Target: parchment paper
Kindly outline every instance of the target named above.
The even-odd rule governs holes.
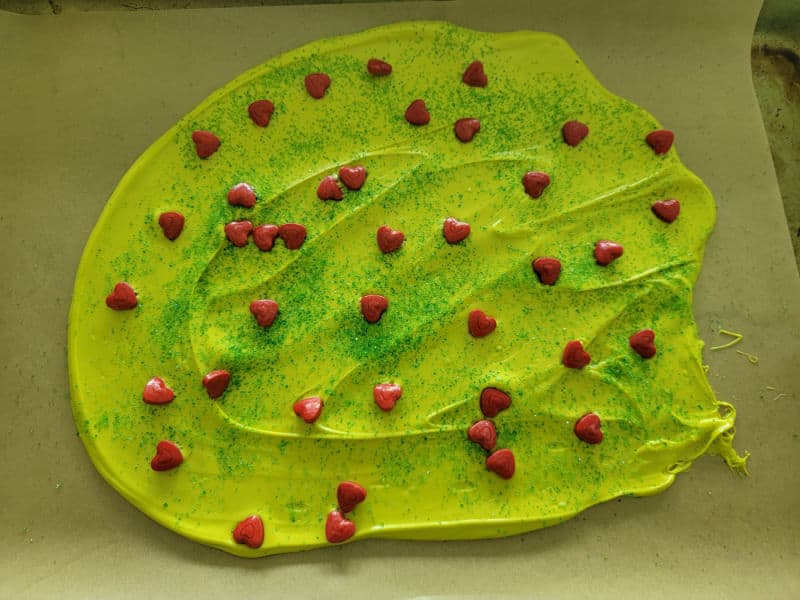
[[[0,597],[117,598],[323,597],[416,598],[583,597],[654,598],[800,598],[798,434],[800,291],[768,147],[750,77],[748,49],[760,2],[741,0],[606,3],[589,1],[493,2],[438,2],[204,10],[79,13],[25,17],[0,13],[0,296],[0,426]],[[253,65],[314,39],[407,19],[441,19],[483,30],[543,29],[564,36],[608,89],[641,105],[678,134],[677,147],[683,161],[710,186],[720,210],[696,292],[695,311],[717,397],[735,404],[739,412],[736,447],[752,452],[749,479],[736,476],[717,457],[702,458],[666,492],[654,497],[613,501],[560,526],[507,539],[456,543],[418,543],[374,540],[339,547],[256,560],[241,559],[192,543],[150,521],[106,484],[95,471],[75,433],[69,403],[65,352],[67,315],[73,281],[82,248],[109,194],[128,167],[145,148],[210,92]],[[718,328],[741,332],[744,340],[733,348],[711,352],[708,347],[729,341]]]

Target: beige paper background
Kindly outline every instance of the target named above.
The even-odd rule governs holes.
[[[591,1],[493,2],[443,2],[205,10],[81,13],[28,17],[0,13],[0,340],[0,598],[199,598],[240,597],[463,598],[467,597],[800,598],[800,445],[799,384],[800,287],[749,68],[750,39],[759,8],[758,1],[662,2],[618,1],[610,8]],[[483,30],[536,29],[562,34],[608,89],[641,105],[678,133],[677,147],[684,162],[710,186],[720,210],[696,292],[695,311],[701,335],[711,346],[728,340],[716,334],[720,327],[745,334],[737,348],[705,353],[711,383],[720,399],[735,403],[739,413],[736,447],[752,451],[749,479],[736,476],[716,457],[701,459],[667,491],[655,497],[615,501],[592,509],[561,526],[507,539],[452,543],[420,543],[374,540],[309,552],[254,560],[241,559],[192,543],[152,522],[118,495],[94,470],[74,430],[69,403],[66,362],[66,317],[81,249],[115,184],[144,149],[209,93],[248,68],[307,41],[396,21],[421,18],[446,20]],[[750,364],[736,349],[759,356],[758,365]]]

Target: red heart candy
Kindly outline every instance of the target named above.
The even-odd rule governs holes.
[[[480,408],[485,417],[494,418],[500,412],[510,407],[511,403],[511,397],[506,393],[496,388],[490,387],[482,389],[480,400]]]
[[[135,308],[138,303],[137,297],[133,288],[127,282],[121,282],[116,284],[112,292],[107,296],[105,301],[107,306],[114,310],[129,310]]]
[[[171,211],[169,212],[164,212],[159,216],[158,223],[162,230],[165,237],[171,241],[177,239],[181,233],[184,226],[185,220],[184,216],[180,213]]]
[[[581,122],[573,120],[574,121],[569,121],[562,126],[562,135],[565,142],[566,143],[571,146],[576,146],[589,134],[589,129],[587,125]]]
[[[376,237],[378,246],[383,253],[390,253],[399,249],[403,244],[405,237],[403,232],[392,229],[387,226],[381,226],[377,231]]]
[[[287,249],[292,250],[299,249],[304,243],[306,239],[307,233],[305,226],[295,223],[288,223],[279,226],[279,235],[283,240]]]
[[[205,388],[209,397],[213,399],[218,398],[224,394],[230,381],[230,373],[225,370],[214,370],[205,375],[202,380],[202,384]]]
[[[624,251],[622,246],[614,241],[602,240],[595,243],[594,254],[597,264],[603,266],[607,266],[616,259],[622,256]]]
[[[375,76],[385,76],[391,74],[392,70],[392,65],[384,61],[377,59],[373,58],[368,60],[367,65],[367,69],[369,73]]]
[[[470,334],[474,337],[485,337],[494,331],[497,324],[495,319],[481,310],[474,310],[469,313],[468,320],[468,327]]]
[[[554,285],[560,276],[561,268],[561,264],[558,259],[550,257],[539,257],[533,261],[532,266],[533,269],[539,278],[540,282],[546,285]]]
[[[591,413],[583,416],[574,424],[574,432],[577,437],[583,441],[590,444],[596,444],[601,442],[603,438],[603,434],[601,430],[601,421],[597,414]]]
[[[162,440],[157,445],[156,454],[151,461],[151,468],[155,471],[164,471],[172,469],[180,465],[183,461],[183,456],[179,448],[173,442]]]
[[[489,420],[482,420],[473,424],[468,431],[468,436],[470,440],[478,444],[484,449],[490,451],[495,448],[497,440],[497,434],[495,426],[493,422]]]
[[[469,236],[471,229],[470,225],[467,223],[458,221],[454,218],[450,217],[443,222],[443,235],[448,243],[453,244],[460,242]]]
[[[156,405],[166,404],[172,401],[175,396],[174,391],[165,384],[164,380],[158,377],[153,377],[145,385],[142,396],[145,403]]]
[[[264,99],[252,102],[248,107],[248,113],[253,122],[259,126],[265,127],[269,124],[271,117],[274,112],[274,105],[271,101]]]
[[[308,397],[296,401],[293,405],[293,410],[295,414],[309,424],[314,423],[320,416],[324,406],[323,400],[319,397]]]
[[[630,336],[629,341],[629,345],[637,354],[646,359],[652,358],[656,353],[656,348],[654,343],[655,333],[649,329],[645,329],[637,332]]]
[[[247,245],[249,236],[253,228],[251,221],[234,221],[225,225],[224,229],[226,237],[231,243],[238,247],[243,247]]]
[[[193,132],[191,137],[195,145],[196,153],[200,158],[205,159],[209,157],[217,151],[221,143],[218,137],[213,132],[199,130]]]
[[[230,189],[227,195],[227,199],[230,205],[236,205],[251,209],[256,204],[256,195],[254,189],[248,184],[243,182],[237,184]]]
[[[362,166],[357,166],[353,167],[341,167],[338,173],[339,179],[351,190],[359,190],[363,185],[367,174],[366,169]]]
[[[513,477],[515,470],[515,459],[513,453],[508,449],[502,449],[494,452],[487,457],[486,462],[486,468],[495,473],[504,479],[509,479]]]
[[[428,124],[430,121],[430,115],[424,101],[421,99],[416,99],[408,106],[405,112],[405,119],[411,124],[420,126]]]
[[[343,196],[343,193],[336,180],[333,176],[327,176],[322,179],[317,189],[317,195],[320,200],[342,200]]]
[[[364,501],[367,495],[366,491],[362,485],[352,481],[344,481],[339,484],[337,490],[337,499],[340,511],[343,513],[351,512],[359,504]]]
[[[651,147],[657,155],[662,155],[669,151],[674,141],[674,133],[669,130],[656,130],[649,133],[646,137],[646,141]]]
[[[591,357],[585,350],[581,342],[576,340],[574,340],[567,343],[563,352],[562,359],[563,365],[569,368],[580,369],[588,365],[591,361]]]
[[[467,68],[463,74],[462,81],[466,84],[475,87],[484,87],[488,84],[488,79],[484,71],[483,65],[481,61],[473,61]]]
[[[481,127],[480,121],[475,118],[463,118],[456,121],[454,125],[454,132],[456,136],[460,141],[465,143],[471,141],[475,134],[479,132]]]
[[[279,229],[277,225],[271,224],[263,224],[254,228],[252,235],[255,245],[262,251],[269,251],[273,248],[275,239],[279,234]]]
[[[394,408],[396,401],[400,399],[402,395],[402,389],[399,385],[391,383],[382,383],[373,387],[373,394],[375,403],[383,410],[388,412]]]
[[[534,171],[526,173],[522,179],[524,188],[527,194],[534,198],[539,198],[550,183],[550,179],[549,175],[543,172]]]
[[[262,299],[251,302],[249,306],[250,311],[254,316],[259,326],[264,327],[269,327],[275,319],[278,313],[279,307],[278,303],[271,299]]]
[[[331,543],[340,543],[345,541],[352,537],[355,533],[355,526],[353,522],[349,520],[338,510],[333,510],[328,515],[325,528],[326,539]]]
[[[264,528],[262,519],[256,515],[251,515],[238,523],[233,532],[233,538],[236,543],[246,545],[251,548],[256,549],[262,545],[264,537]]]
[[[664,222],[671,223],[678,218],[680,211],[680,202],[674,198],[662,201],[658,201],[652,204],[651,209],[656,216]]]
[[[305,86],[309,94],[316,99],[322,99],[331,83],[330,77],[324,73],[313,73],[305,76]]]
[[[373,294],[363,295],[360,302],[361,311],[366,321],[370,323],[376,323],[381,319],[382,315],[388,308],[388,299],[381,295]]]

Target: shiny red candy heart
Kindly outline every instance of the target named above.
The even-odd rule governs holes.
[[[456,121],[454,125],[454,132],[456,136],[460,141],[465,143],[471,141],[475,134],[479,132],[481,127],[480,121],[475,118],[463,118]]]
[[[585,350],[581,342],[576,340],[567,343],[563,352],[562,359],[563,365],[569,368],[580,369],[588,365],[591,361],[591,357]]]
[[[273,322],[278,314],[279,308],[278,303],[271,299],[262,299],[251,302],[249,306],[250,311],[256,319],[259,326],[264,327],[269,327]]]
[[[629,345],[637,354],[646,359],[652,358],[656,353],[656,347],[654,343],[655,333],[649,329],[645,329],[637,332],[630,336],[629,341]]]
[[[443,234],[447,242],[451,244],[459,243],[460,242],[468,237],[471,231],[471,226],[467,223],[458,221],[454,218],[450,217],[443,222]]]
[[[112,292],[107,296],[105,301],[107,306],[114,310],[130,310],[136,307],[138,303],[137,297],[133,288],[127,282],[121,282],[116,284]]]
[[[381,295],[373,294],[363,295],[360,302],[361,311],[366,321],[370,323],[376,323],[381,319],[382,315],[388,308],[388,299]]]
[[[428,124],[430,121],[430,115],[424,101],[421,99],[416,99],[408,106],[405,112],[405,119],[411,124],[420,126]]]
[[[325,528],[326,539],[331,543],[341,543],[351,538],[355,533],[355,526],[353,522],[348,520],[338,509],[330,512],[327,518]]]
[[[375,403],[383,410],[388,412],[394,408],[396,401],[400,399],[402,395],[402,389],[399,385],[391,383],[382,383],[373,387],[373,394]]]
[[[270,251],[274,245],[274,241],[279,234],[279,229],[277,225],[271,224],[263,224],[254,228],[252,234],[253,240],[256,246],[262,251]]]
[[[305,86],[309,94],[316,99],[322,99],[331,83],[330,77],[324,73],[313,73],[305,76]]]
[[[475,87],[484,87],[488,84],[488,79],[484,71],[484,67],[481,61],[474,61],[466,69],[462,76],[462,81],[466,84]]]
[[[172,211],[168,212],[164,212],[159,216],[158,223],[162,230],[164,235],[168,240],[173,241],[178,238],[181,233],[184,226],[185,220],[184,216],[180,213]]]
[[[587,125],[581,122],[573,120],[574,121],[569,121],[562,126],[562,134],[564,142],[571,146],[576,146],[589,134],[589,129]]]
[[[502,449],[494,452],[487,457],[486,462],[487,469],[494,472],[504,479],[509,479],[513,477],[515,470],[515,459],[511,450],[507,449]]]
[[[658,201],[652,204],[651,209],[656,216],[664,222],[671,223],[678,218],[680,211],[680,202],[674,198],[662,201]]]
[[[551,181],[549,175],[543,172],[533,171],[535,172],[529,172],[524,175],[522,180],[524,188],[527,194],[533,198],[538,198],[542,195],[544,191],[549,185]]]
[[[153,377],[145,385],[142,396],[145,403],[155,405],[167,404],[173,400],[175,396],[174,391],[167,386],[163,379],[157,377]]]
[[[230,373],[225,370],[214,370],[205,375],[202,380],[202,384],[206,390],[209,397],[215,399],[223,395],[227,388],[230,381]]]
[[[474,310],[469,313],[468,322],[468,327],[470,334],[474,337],[485,337],[494,331],[497,324],[495,319],[481,310]]]
[[[357,166],[353,167],[341,167],[338,173],[339,180],[343,182],[348,189],[352,190],[359,190],[363,185],[367,174],[366,169],[362,166]]]
[[[251,515],[238,523],[232,533],[234,541],[239,544],[246,545],[251,548],[256,549],[262,545],[264,538],[264,528],[262,519],[256,515]]]
[[[343,513],[351,512],[359,504],[364,501],[367,495],[366,490],[358,483],[351,481],[344,481],[339,484],[337,490],[337,499],[340,511]]]
[[[561,264],[558,259],[550,257],[539,257],[533,261],[532,268],[537,275],[541,283],[547,285],[554,285],[560,276],[561,268]]]
[[[622,246],[615,242],[606,240],[602,240],[595,243],[594,254],[597,264],[602,266],[606,266],[623,255],[624,250]]]
[[[261,127],[266,127],[269,123],[272,115],[275,109],[274,105],[271,101],[264,99],[252,102],[248,107],[248,112],[250,117],[254,123]]]
[[[470,440],[478,444],[484,449],[490,451],[495,448],[497,440],[497,434],[495,426],[491,420],[482,420],[473,424],[468,431],[468,436]]]
[[[342,200],[343,196],[343,192],[339,186],[335,177],[331,176],[323,178],[317,188],[317,195],[320,200]]]
[[[295,223],[282,224],[278,229],[279,235],[283,240],[287,249],[292,250],[299,249],[304,243],[307,236],[307,232],[305,226]]]
[[[227,195],[229,205],[240,206],[247,208],[252,208],[256,202],[256,195],[254,189],[248,184],[243,182],[237,184],[230,189]]]
[[[307,423],[310,424],[314,423],[320,416],[324,406],[322,399],[318,397],[307,397],[295,402],[293,406],[293,410],[297,416]]]
[[[232,244],[238,247],[243,247],[247,245],[249,236],[254,227],[250,221],[234,221],[225,225],[224,229],[226,237]]]
[[[511,397],[506,393],[496,388],[489,387],[483,389],[480,398],[480,408],[485,417],[493,418],[502,411],[510,407],[511,403]]]
[[[378,246],[383,253],[390,253],[399,249],[402,245],[405,239],[403,232],[391,228],[387,226],[382,226],[377,230],[376,237]]]
[[[376,76],[385,76],[391,74],[392,70],[392,65],[384,61],[377,59],[373,58],[368,60],[367,65],[367,69],[370,74]]]
[[[179,448],[173,442],[162,440],[157,445],[156,454],[151,461],[151,468],[155,471],[165,471],[178,467],[183,461],[183,456]]]
[[[195,145],[196,153],[200,158],[205,159],[209,157],[217,151],[221,143],[218,137],[213,132],[199,130],[193,132],[191,137]]]
[[[649,133],[646,137],[646,141],[657,155],[662,155],[669,151],[674,141],[674,133],[669,130],[656,130]]]
[[[601,430],[601,422],[598,414],[590,413],[580,418],[574,425],[574,432],[577,437],[583,441],[590,444],[596,444],[601,442],[603,438],[603,434]]]

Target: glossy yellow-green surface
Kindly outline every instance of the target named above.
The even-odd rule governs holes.
[[[246,557],[325,546],[325,518],[335,506],[339,481],[358,480],[369,494],[351,515],[358,538],[458,539],[509,535],[563,521],[589,506],[622,495],[656,493],[704,452],[720,453],[732,467],[745,464],[731,448],[734,411],[720,408],[704,377],[690,296],[714,218],[714,202],[705,186],[681,165],[674,149],[658,157],[643,140],[658,124],[650,114],[602,89],[562,39],[543,33],[484,34],[442,23],[406,23],[314,43],[258,66],[211,96],[145,152],[120,183],[88,242],[78,274],[70,320],[69,346],[73,407],[79,434],[101,475],[148,516],[190,538]],[[489,385],[509,392],[513,405],[495,418],[499,447],[512,449],[517,473],[508,481],[485,469],[486,452],[466,438],[467,428],[481,418],[480,391]],[[289,252],[279,239],[271,252],[235,247],[224,238],[224,223],[244,218],[256,224],[298,222],[308,227],[303,248]],[[322,202],[315,195],[320,179],[355,163],[367,167],[368,177],[361,191],[346,191],[342,202]],[[237,522],[254,513],[264,519],[265,539],[259,550],[235,544],[231,532]],[[149,464],[159,440],[171,440],[183,450],[184,463],[172,471],[154,472]],[[601,416],[605,439],[598,445],[583,444],[573,433],[574,421],[589,411]],[[132,311],[111,311],[103,300],[119,280],[135,287],[140,305]],[[177,395],[171,404],[153,407],[142,402],[142,388],[152,376],[162,377]],[[379,324],[367,324],[359,311],[359,298],[368,292],[387,295],[390,305]],[[564,268],[555,287],[541,285],[530,266],[538,256],[558,256]],[[372,387],[381,382],[401,383],[404,393],[392,412],[382,412],[373,402]],[[259,328],[247,307],[258,298],[275,298],[281,311],[271,328]],[[657,356],[643,360],[628,347],[628,336],[645,327],[656,331]],[[210,400],[200,382],[205,372],[227,368],[233,379],[223,398]],[[325,409],[315,425],[307,425],[292,412],[292,403],[306,396],[322,396]],[[469,336],[466,316],[476,307],[497,318],[497,329],[485,339]],[[564,344],[581,339],[593,361],[581,371],[560,364]],[[374,240],[381,224],[404,231],[407,240],[399,251],[384,256]],[[223,143],[208,160],[198,159],[190,134],[197,129],[214,131]],[[175,242],[166,240],[157,224],[159,213],[175,210],[186,216],[185,230]],[[600,238],[618,241],[626,253],[606,268],[596,265],[592,246]],[[230,207],[225,197],[231,185],[249,182],[259,195],[255,208]],[[549,173],[553,182],[537,201],[525,194],[521,176],[533,169]],[[277,107],[268,128],[257,127],[246,114],[250,101],[271,99]],[[463,243],[446,244],[441,223],[449,216],[471,223],[472,233]],[[576,148],[562,143],[561,125],[572,118],[588,123],[590,135]],[[333,79],[325,97],[316,101],[304,91],[304,75],[321,70]],[[649,205],[664,198],[679,198],[682,214],[672,225],[655,218]],[[415,98],[424,98],[432,117],[429,126],[413,127],[402,115]],[[466,145],[455,138],[452,123],[463,117],[479,117],[482,130]],[[467,87],[460,78],[472,60],[482,60],[490,82],[486,88]],[[372,56],[388,61],[395,68],[389,77],[372,77],[364,66]]]

